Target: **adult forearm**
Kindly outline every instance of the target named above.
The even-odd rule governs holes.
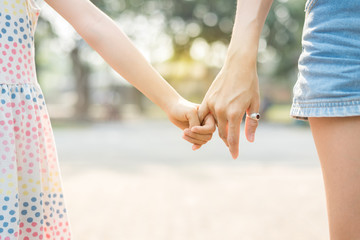
[[[238,0],[237,9],[233,33],[224,66],[219,73],[210,87],[199,109],[199,114],[201,121],[210,111],[214,116],[218,122],[219,135],[229,148],[233,158],[237,158],[239,151],[239,144],[240,124],[245,113],[259,113],[259,103],[260,105],[258,80],[256,68],[256,63],[259,39],[266,17],[272,4],[272,0]],[[258,121],[246,117],[245,134],[249,142],[253,142],[255,138],[255,131],[258,125]]]
[[[260,35],[267,16],[272,4],[273,0],[238,0],[235,21],[232,36],[229,47],[226,62],[225,64],[236,64],[240,61],[244,64],[246,63],[256,65],[256,60],[257,54]]]

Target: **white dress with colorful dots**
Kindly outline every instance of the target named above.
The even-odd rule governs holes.
[[[35,240],[39,239],[70,240],[70,231],[62,192],[61,181],[52,129],[42,92],[37,82],[34,59],[34,32],[40,10],[32,0],[0,0],[0,133],[0,240]]]

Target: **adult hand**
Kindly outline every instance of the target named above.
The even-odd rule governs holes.
[[[256,68],[259,38],[267,15],[274,0],[237,0],[237,7],[233,30],[224,66],[210,87],[199,109],[199,117],[201,121],[209,112],[214,116],[217,121],[220,136],[228,147],[234,159],[238,157],[239,149],[239,143],[240,125],[245,112],[249,114],[259,112],[259,90],[257,73]],[[245,134],[248,141],[253,142],[255,137],[255,132],[258,125],[257,121],[246,117]]]
[[[220,137],[229,148],[231,154],[234,159],[238,158],[239,150],[239,146],[240,124],[245,113],[250,114],[259,112],[259,89],[258,78],[256,70],[256,64],[251,64],[250,66],[238,62],[235,64],[226,64],[222,69],[210,87],[198,111],[200,120],[201,121],[210,113],[212,114],[217,122],[219,134]],[[245,126],[245,134],[248,141],[253,142],[255,138],[255,132],[259,122],[248,117],[247,116]],[[196,128],[194,128],[194,132],[196,132]]]

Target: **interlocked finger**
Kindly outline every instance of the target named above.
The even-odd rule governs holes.
[[[212,134],[200,134],[193,132],[189,129],[185,129],[184,132],[185,135],[194,139],[196,139],[207,142],[207,141],[211,140],[212,136]]]
[[[183,139],[184,139],[189,142],[193,144],[202,145],[207,143],[207,141],[205,141],[193,138],[186,135],[183,135]]]

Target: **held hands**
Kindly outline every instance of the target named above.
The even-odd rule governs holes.
[[[199,149],[202,145],[206,143],[211,139],[217,124],[219,135],[227,146],[233,158],[236,159],[239,153],[239,145],[240,125],[245,114],[249,115],[253,113],[258,113],[260,103],[258,78],[256,69],[256,65],[236,65],[226,64],[217,76],[207,92],[203,101],[200,107],[196,104],[189,102],[182,98],[176,102],[168,113],[170,121],[180,128],[184,130],[184,134],[183,138],[193,144],[193,150]],[[255,138],[255,132],[258,125],[258,121],[246,116],[245,129],[245,136],[249,142],[254,142]]]
[[[219,135],[227,146],[233,158],[236,159],[239,153],[239,144],[240,126],[244,114],[250,114],[259,112],[259,103],[260,105],[258,78],[255,66],[243,67],[234,66],[226,64],[220,72],[210,87],[201,105],[199,106],[186,100],[181,98],[172,106],[168,112],[168,116],[171,122],[185,131],[183,138],[193,144],[193,150],[197,150],[211,139],[217,124]],[[254,142],[255,138],[255,132],[259,122],[247,116],[245,124],[245,136],[249,142]]]
[[[239,153],[239,146],[240,124],[245,113],[249,114],[259,112],[259,93],[258,78],[255,66],[245,67],[237,62],[237,66],[231,65],[225,65],[216,78],[210,87],[198,111],[200,120],[206,119],[209,113],[213,115],[217,123],[219,135],[228,147],[233,158],[236,159]],[[248,141],[253,142],[255,138],[255,132],[258,125],[258,121],[247,117],[245,125],[245,134]],[[201,131],[198,127],[194,127],[191,134],[185,130],[185,135],[190,137],[192,134],[201,133]]]
[[[199,149],[202,145],[207,143],[211,139],[214,132],[216,128],[214,119],[211,114],[203,117],[204,121],[201,122],[205,123],[201,126],[198,114],[199,105],[188,101],[182,98],[180,98],[176,103],[171,106],[167,112],[169,120],[175,125],[181,129],[184,130],[184,134],[183,138],[194,145],[191,149],[195,150]],[[196,132],[192,132],[191,130],[196,130]]]

